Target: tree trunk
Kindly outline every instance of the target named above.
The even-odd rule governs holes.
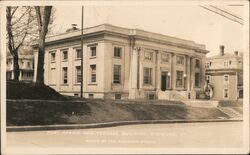
[[[13,62],[13,67],[14,79],[12,80],[18,81],[19,80],[20,70],[19,68],[19,64],[18,60],[19,60],[17,51],[14,51]]]
[[[44,42],[45,42],[43,38],[40,35],[39,37],[38,52],[38,61],[37,70],[36,85],[39,86],[44,85],[44,61],[45,51],[44,53],[45,49]]]
[[[50,19],[52,6],[45,6],[43,12],[42,12],[40,7],[38,6],[35,7],[36,11],[38,24],[39,33],[38,50],[38,60],[37,71],[36,82],[36,86],[40,86],[44,85],[44,66],[45,48],[45,38],[48,31],[48,27]]]

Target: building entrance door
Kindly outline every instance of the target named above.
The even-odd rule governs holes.
[[[165,71],[161,73],[161,90],[164,91],[168,88],[168,72]]]

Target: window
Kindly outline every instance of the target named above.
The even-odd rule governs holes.
[[[88,94],[89,99],[90,98],[93,98],[94,96],[94,94]]]
[[[62,58],[64,61],[68,59],[68,52],[69,51],[65,50],[63,52],[63,58]]]
[[[200,79],[200,74],[201,73],[197,72],[195,74],[195,87],[200,87],[200,81],[201,77]]]
[[[237,97],[242,98],[243,98],[243,90],[239,90],[239,96]]]
[[[27,62],[27,67],[30,68],[30,62]]]
[[[114,57],[121,58],[122,48],[118,47],[114,47]]]
[[[231,59],[229,62],[229,65],[233,64],[232,63]]]
[[[8,71],[7,70],[6,77],[7,80],[11,80],[12,74],[12,72]]]
[[[152,68],[144,68],[144,84],[152,84]]]
[[[19,66],[23,67],[24,66],[24,62],[22,61],[21,60],[21,65]]]
[[[145,60],[147,60],[152,61],[153,59],[153,52],[145,51],[144,56]]]
[[[67,84],[68,82],[68,72],[67,67],[63,67],[63,74],[62,72],[63,78],[63,84]]]
[[[56,54],[57,53],[53,52],[51,54],[51,62],[55,62]]]
[[[121,83],[121,65],[114,65],[113,76],[113,83],[117,83],[117,84]]]
[[[77,49],[75,50],[76,54],[76,59],[81,59],[82,54],[82,50],[81,49]]]
[[[90,81],[91,83],[95,83],[96,81],[96,65],[90,65],[90,70],[91,74],[90,72],[91,76]]]
[[[211,75],[206,75],[206,81],[208,84],[211,83]]]
[[[33,73],[31,72],[27,72],[27,76],[28,78],[32,78],[33,77]]]
[[[206,62],[205,68],[209,68],[209,62]]]
[[[229,75],[225,75],[224,74],[223,79],[224,84],[228,84],[229,82]]]
[[[176,71],[176,87],[183,87],[183,71]]]
[[[228,99],[229,95],[228,90],[227,88],[224,88],[223,93],[223,97],[224,99]]]
[[[196,59],[195,62],[195,68],[200,68],[200,60]]]
[[[209,64],[211,67],[212,63],[212,62],[210,62]]]
[[[76,66],[76,83],[81,83],[81,66]]]
[[[224,63],[224,67],[228,67],[228,62],[226,60]]]
[[[176,56],[176,64],[179,65],[184,65],[184,57],[182,56]]]
[[[164,63],[168,63],[169,61],[169,54],[162,54],[161,57],[161,61]]]
[[[154,100],[155,98],[155,94],[149,93],[148,96],[149,101],[150,100]]]
[[[90,47],[91,57],[96,57],[96,46],[92,46],[94,47]]]
[[[116,100],[120,100],[121,98],[121,94],[115,94],[115,98]]]

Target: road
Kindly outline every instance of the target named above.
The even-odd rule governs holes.
[[[187,123],[165,124],[152,124],[132,125],[113,127],[89,129],[67,130],[41,131],[15,132],[7,132],[7,145],[8,149],[27,147],[32,148],[51,148],[55,147],[72,148],[104,148],[111,147],[116,148],[120,147],[132,148],[141,147],[150,148],[148,147],[157,148],[189,148],[193,147],[204,148],[229,148],[242,147],[243,143],[242,138],[242,122],[212,122],[208,123]]]
[[[83,147],[142,147],[191,147],[238,147],[242,145],[242,122],[218,122],[216,123],[189,123],[167,124],[155,124],[133,125],[103,128],[72,130],[37,131],[21,132],[7,132],[7,146],[14,147]]]

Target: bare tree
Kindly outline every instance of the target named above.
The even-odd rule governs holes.
[[[8,49],[10,53],[13,57],[14,80],[18,80],[18,79],[20,72],[18,60],[18,52],[20,48],[23,44],[25,40],[29,35],[32,28],[33,23],[34,19],[35,19],[33,14],[32,13],[32,8],[30,7],[22,7],[8,6],[6,9],[6,15],[7,23],[6,27],[7,31],[7,37]]]
[[[36,85],[39,86],[44,85],[44,64],[45,46],[45,38],[48,31],[48,26],[50,22],[52,6],[45,6],[43,7],[39,6],[35,6],[36,13],[37,19],[39,36],[38,41],[38,63],[37,68]]]

